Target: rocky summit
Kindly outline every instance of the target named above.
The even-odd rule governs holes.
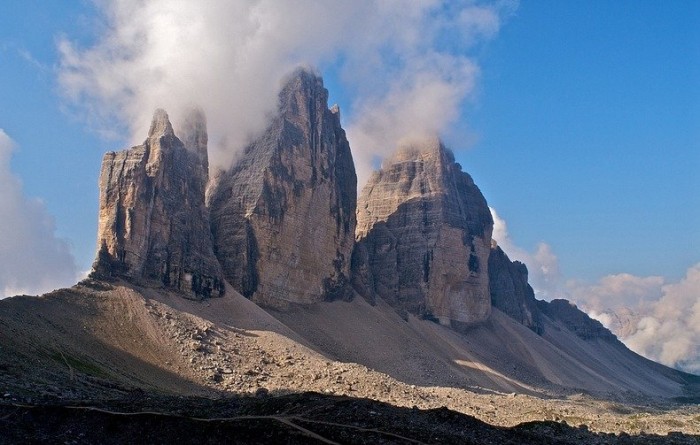
[[[350,260],[354,242],[357,180],[349,145],[341,125],[337,107],[327,108],[328,95],[321,78],[300,68],[288,78],[280,93],[277,113],[263,134],[248,146],[233,167],[218,176],[210,194],[211,224],[216,253],[229,283],[243,295],[266,306],[283,306],[289,302],[304,303],[351,297],[350,277]]]
[[[223,274],[214,253],[209,230],[209,217],[205,202],[205,190],[208,179],[206,122],[201,111],[193,111],[189,116],[182,140],[176,136],[165,110],[156,110],[148,135],[144,143],[123,151],[106,153],[103,159],[99,183],[98,255],[93,267],[95,277],[125,277],[137,283],[153,283],[181,291],[185,296],[196,299],[220,296],[224,291]]]
[[[353,281],[361,294],[380,297],[399,310],[427,318],[434,318],[446,325],[470,324],[487,320],[491,309],[488,268],[493,221],[485,199],[471,178],[455,161],[453,155],[438,139],[409,144],[403,147],[372,176],[364,188],[358,201],[357,220],[357,246],[354,262],[359,275]]]

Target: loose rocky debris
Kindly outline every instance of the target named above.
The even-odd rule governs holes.
[[[470,443],[462,425],[480,425],[493,438],[492,443],[508,443],[502,434],[519,434],[513,443],[537,443],[542,437],[559,438],[552,443],[663,443],[696,443],[700,432],[700,407],[631,393],[597,395],[541,393],[537,396],[507,392],[473,384],[429,386],[394,377],[399,369],[381,372],[364,365],[336,360],[312,347],[312,337],[301,337],[248,300],[228,296],[208,302],[191,302],[163,291],[145,290],[116,284],[88,283],[69,290],[62,290],[43,297],[4,300],[0,308],[0,426],[8,442],[27,441],[36,427],[37,442],[54,436],[59,443],[105,442],[107,434],[117,438],[147,430],[151,442],[165,442],[169,434],[195,437],[170,424],[181,424],[213,440],[238,432],[243,441],[273,442],[277,434],[290,434],[290,443],[314,442],[306,429],[334,443],[393,443],[407,438],[425,443]],[[222,422],[212,431],[212,423],[190,418],[237,417]],[[380,339],[390,333],[378,324],[372,335]],[[133,416],[109,414],[133,411],[162,413]],[[349,314],[350,303],[338,303],[342,313]],[[383,413],[383,423],[374,420],[372,412]],[[236,305],[236,313],[223,311],[227,304]],[[244,415],[266,416],[259,419],[238,419]],[[110,412],[85,411],[88,406]],[[397,417],[397,430],[388,419]],[[430,381],[439,381],[438,375],[430,375]],[[87,432],[85,425],[96,425]]]
[[[501,427],[490,425],[473,417],[442,407],[427,410],[396,406],[367,399],[324,395],[316,393],[277,395],[264,394],[257,397],[226,397],[217,399],[169,397],[137,392],[126,398],[106,404],[75,403],[69,406],[57,406],[53,404],[34,405],[0,402],[0,443],[42,442],[47,443],[129,443],[136,437],[144,443],[222,443],[355,444],[543,444],[698,444],[700,435],[673,432],[665,435],[641,433],[635,435],[594,432],[584,425],[575,426],[563,421],[544,421],[528,422],[512,427]]]

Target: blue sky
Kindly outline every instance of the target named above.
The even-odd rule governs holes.
[[[304,0],[281,3],[257,0],[254,11],[242,2],[212,2],[200,16],[193,3],[158,0],[140,8],[128,0],[105,2],[102,9],[89,2],[4,1],[0,7],[0,127],[13,143],[5,143],[9,166],[0,165],[0,173],[22,184],[14,197],[20,215],[39,214],[49,222],[38,228],[53,246],[50,254],[37,249],[37,256],[56,258],[67,272],[88,270],[93,259],[97,216],[97,182],[102,154],[144,139],[148,116],[159,105],[176,114],[189,92],[204,100],[213,136],[210,148],[213,158],[227,160],[227,144],[261,122],[235,123],[264,112],[280,75],[298,62],[316,65],[325,77],[332,101],[339,103],[359,170],[390,152],[401,133],[415,129],[440,132],[499,215],[501,243],[512,257],[527,262],[540,297],[566,296],[601,312],[617,304],[644,304],[645,313],[659,312],[655,304],[682,288],[689,310],[699,298],[691,273],[700,261],[700,31],[700,1],[590,1],[402,2],[399,10],[371,0],[324,4],[315,10],[304,10]],[[206,83],[201,90],[181,82],[193,73],[169,69],[179,64],[198,67]],[[0,250],[0,268],[21,270],[10,247]],[[19,240],[31,235],[28,227],[7,228],[3,237]],[[186,30],[201,39],[188,52],[187,41],[169,44]],[[0,289],[32,289],[31,285],[4,283],[0,272]],[[611,291],[608,305],[585,299]],[[142,28],[147,29],[145,43],[128,39]],[[244,51],[251,35],[260,40],[253,53]],[[163,74],[154,83],[143,72]],[[237,135],[218,131],[232,126]],[[197,20],[207,25],[199,36]],[[74,264],[62,252],[69,247]],[[240,87],[259,80],[263,86]],[[173,20],[160,21],[165,10]],[[37,211],[33,197],[42,200]],[[371,133],[374,123],[382,134]],[[202,60],[200,52],[215,56]]]
[[[700,2],[606,1],[579,2],[537,1],[523,3],[482,55],[482,83],[477,105],[466,111],[470,124],[480,138],[473,150],[462,157],[490,202],[508,222],[512,236],[527,247],[545,239],[557,252],[562,268],[568,275],[589,279],[612,273],[627,272],[642,275],[658,274],[678,278],[700,258],[700,47]]]

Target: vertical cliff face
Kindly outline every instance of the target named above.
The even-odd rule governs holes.
[[[543,331],[539,310],[532,287],[528,283],[528,271],[525,265],[517,261],[511,261],[502,249],[494,244],[489,255],[489,286],[492,305],[535,332],[539,334]]]
[[[187,145],[176,136],[164,110],[156,110],[147,139],[143,144],[120,152],[108,152],[103,159],[99,183],[100,196],[98,230],[98,255],[93,267],[96,276],[121,276],[139,283],[158,284],[181,291],[189,298],[203,298],[222,295],[224,291],[223,276],[213,251],[209,227],[209,217],[204,194],[207,181],[207,146],[206,124],[200,111],[190,115],[183,137]]]
[[[353,278],[357,291],[364,296],[378,295],[399,310],[431,318],[435,317],[443,324],[455,326],[483,321],[489,316],[491,307],[489,291],[488,264],[493,221],[485,200],[470,176],[455,163],[453,155],[437,140],[404,147],[377,172],[372,176],[363,190],[358,201],[357,220],[357,246],[353,259],[356,274]]]
[[[277,306],[286,302],[307,303],[350,296],[349,274],[351,254],[354,242],[356,197],[356,176],[349,145],[341,125],[337,108],[327,109],[328,93],[319,77],[304,70],[298,70],[289,77],[279,96],[279,108],[265,132],[247,147],[236,164],[218,177],[210,192],[211,228],[215,240],[216,254],[222,265],[227,280],[244,295],[262,304]]]

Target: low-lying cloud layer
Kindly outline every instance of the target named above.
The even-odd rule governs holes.
[[[226,168],[250,137],[264,128],[266,117],[276,106],[276,86],[286,73],[300,64],[336,70],[346,92],[353,98],[350,110],[343,110],[361,185],[370,172],[373,160],[392,152],[401,137],[422,137],[442,132],[457,120],[461,103],[472,91],[479,71],[469,52],[475,45],[496,35],[503,19],[517,7],[517,0],[474,1],[427,0],[407,2],[395,0],[360,0],[349,2],[300,0],[207,1],[171,0],[117,0],[97,3],[104,17],[95,43],[83,48],[65,38],[58,43],[61,56],[59,79],[63,91],[86,117],[105,131],[113,131],[117,122],[127,127],[135,143],[145,138],[151,114],[156,107],[166,108],[176,124],[186,109],[197,104],[207,113],[210,133],[210,156],[214,165]]]
[[[68,244],[63,240],[56,238],[53,218],[48,214],[42,202],[37,199],[28,198],[24,195],[21,182],[12,172],[10,166],[11,155],[15,144],[4,131],[0,128],[0,208],[4,214],[0,218],[0,298],[24,293],[29,294],[38,294],[47,292],[59,287],[74,285],[78,272]]]
[[[639,277],[628,274],[611,275],[603,278],[596,284],[587,286],[579,283],[571,285],[571,297],[586,311],[616,333],[630,349],[661,363],[691,372],[700,374],[700,262],[688,269],[684,278],[672,284],[657,276]]]
[[[525,263],[528,268],[530,281],[539,299],[567,298],[611,330],[632,350],[655,361],[693,373],[700,374],[700,263],[688,268],[685,278],[673,283],[660,276],[641,277],[626,273],[605,276],[593,284],[571,279],[565,280],[559,269],[558,261],[550,246],[542,241],[534,252],[529,252],[517,246],[509,236],[506,222],[491,208],[494,224],[493,237],[510,258]]]

